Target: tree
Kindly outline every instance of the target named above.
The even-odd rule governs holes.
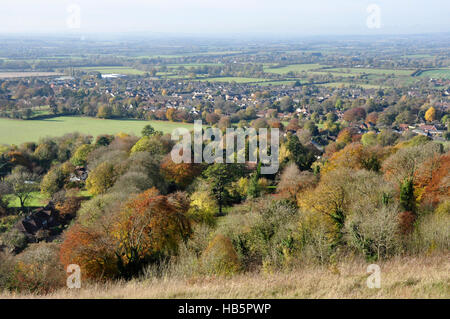
[[[219,208],[219,214],[220,216],[224,213],[222,212],[223,206],[226,202],[229,195],[227,188],[234,181],[239,177],[239,173],[243,171],[243,164],[233,164],[217,163],[210,166],[204,171],[204,175],[210,187],[211,194],[216,200],[218,204]]]
[[[189,163],[174,163],[170,155],[168,155],[164,160],[161,165],[161,169],[162,173],[168,181],[176,183],[179,187],[184,188],[191,184],[194,179],[201,174],[203,168],[201,164]]]
[[[219,119],[220,121],[220,116],[218,114],[214,113],[207,113],[207,114],[205,119],[208,124],[211,125],[218,123]]]
[[[115,181],[117,177],[114,165],[109,162],[103,162],[96,167],[89,175],[88,179],[86,181],[86,186],[89,192],[93,195],[104,194],[107,190],[113,186]]]
[[[90,144],[83,144],[77,148],[72,157],[70,160],[73,165],[78,166],[86,166],[87,162],[87,158],[90,153],[94,148],[94,146]]]
[[[194,221],[198,223],[204,223],[211,226],[215,225],[216,220],[214,218],[218,208],[217,203],[211,195],[207,190],[198,190],[191,195],[190,200],[191,198],[190,207],[188,213],[189,217]]]
[[[416,199],[414,193],[414,184],[412,179],[405,179],[402,183],[400,187],[400,204],[404,210],[411,212],[415,212],[415,205]]]
[[[260,175],[261,162],[260,164],[259,162],[257,169],[257,171],[252,174],[249,183],[247,193],[248,198],[256,198],[260,196],[260,192],[261,192],[259,183],[258,183]]]
[[[76,224],[65,233],[64,240],[60,248],[60,262],[66,267],[71,264],[78,264],[81,268],[81,274],[83,278],[92,279],[112,279],[117,276],[118,272],[117,267],[117,258],[115,255],[115,244],[114,240],[107,231],[100,229],[96,229],[92,227],[86,227]]]
[[[157,190],[153,188],[140,194],[126,204],[124,209],[119,213],[113,234],[118,242],[118,249],[116,253],[119,259],[119,270],[126,279],[138,273],[142,268],[146,264],[158,261],[164,255],[170,255],[176,252],[178,245],[182,240],[186,240],[191,235],[191,225],[185,211],[180,209],[180,205],[175,205],[168,201],[166,196],[158,195]]]
[[[112,109],[111,107],[106,105],[101,105],[103,106],[100,106],[97,113],[97,117],[100,118],[107,119],[112,117]]]
[[[434,107],[430,107],[425,114],[425,120],[428,122],[432,122],[436,120],[436,109]]]
[[[44,176],[42,180],[40,185],[41,193],[46,194],[51,196],[61,190],[64,186],[68,179],[69,175],[64,172],[61,166],[55,166]]]
[[[152,155],[164,155],[170,152],[174,143],[169,139],[164,136],[156,135],[151,136],[145,136],[140,139],[131,149],[131,153],[140,152],[148,152]]]
[[[315,160],[314,154],[307,148],[303,146],[296,135],[289,135],[287,143],[287,149],[289,153],[288,159],[296,163],[300,170],[309,170],[312,164]]]
[[[19,199],[21,207],[22,212],[26,211],[25,210],[25,206],[32,197],[32,193],[39,190],[38,177],[34,174],[28,172],[22,171],[14,171],[6,180],[10,187],[12,193]]]
[[[156,132],[154,128],[150,125],[146,125],[142,130],[141,134],[143,135],[141,136],[145,136],[148,137],[153,135],[157,133]]]
[[[286,166],[281,175],[280,180],[277,187],[277,192],[283,196],[286,196],[287,198],[295,200],[296,196],[302,190],[314,186],[316,182],[316,178],[313,173],[307,171],[301,172],[298,168],[294,163],[291,163]]]
[[[355,108],[353,108],[349,110],[346,111],[343,116],[343,119],[348,122],[354,122],[362,120],[364,120],[366,116],[366,112],[363,108],[359,107]]]
[[[174,117],[175,109],[171,108],[169,108],[166,112],[166,116],[167,120],[172,121],[170,122],[174,121]]]

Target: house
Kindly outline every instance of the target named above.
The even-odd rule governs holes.
[[[38,241],[40,236],[42,232],[47,232],[49,236],[54,232],[54,228],[58,227],[61,223],[60,217],[58,212],[51,201],[46,207],[40,208],[37,209],[17,223],[15,227],[24,234],[26,235],[28,241],[33,242]]]

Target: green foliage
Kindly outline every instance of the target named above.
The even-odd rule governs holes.
[[[84,144],[77,148],[77,149],[70,160],[73,165],[78,166],[85,166],[87,163],[87,159],[89,154],[94,148],[94,146],[89,144]]]
[[[61,166],[55,166],[46,174],[42,180],[40,185],[41,193],[51,196],[61,190],[64,186],[67,181],[68,175],[65,174]]]
[[[93,195],[104,194],[107,190],[113,186],[116,180],[117,176],[114,165],[108,162],[104,162],[99,165],[90,173],[88,178],[86,181],[86,186],[89,192]]]
[[[210,165],[203,173],[208,183],[211,195],[215,198],[218,204],[219,208],[219,215],[222,215],[223,211],[222,208],[229,198],[230,194],[227,188],[229,186],[243,174],[244,170],[244,166],[241,164],[237,164],[215,163],[217,164]]]
[[[311,166],[315,160],[315,156],[310,150],[303,146],[296,135],[288,135],[287,147],[289,154],[287,161],[292,161],[298,166],[300,170],[310,170]]]
[[[414,184],[412,179],[405,179],[401,185],[400,188],[400,204],[402,208],[406,211],[415,212],[416,200],[414,193]]]
[[[298,221],[298,216],[297,209],[289,201],[273,201],[265,199],[260,199],[256,201],[237,206],[225,217],[218,229],[217,232],[223,234],[231,239],[242,263],[244,269],[253,269],[256,267],[260,267],[264,264],[274,267],[281,267],[286,265],[295,253],[297,244],[295,228]]]

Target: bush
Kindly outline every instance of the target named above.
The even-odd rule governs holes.
[[[416,224],[416,228],[411,239],[410,247],[412,251],[417,253],[426,252],[431,252],[436,250],[447,251],[450,249],[450,214],[448,208],[448,200],[439,206],[434,213],[430,213],[420,216]],[[447,210],[443,209],[447,208]]]
[[[398,210],[396,206],[392,205],[373,209],[369,209],[364,211],[354,212],[348,219],[345,225],[348,243],[361,253],[369,260],[377,260],[390,257],[402,249],[402,241],[399,233],[398,216]]]
[[[308,212],[302,212],[300,215],[299,226],[297,236],[299,242],[300,258],[305,261],[311,262],[328,263],[333,253],[333,248],[336,241],[336,235],[335,227],[331,219],[318,213]]]
[[[22,251],[27,245],[27,237],[20,231],[16,228],[12,228],[12,229],[2,235],[2,243],[12,252],[17,252],[15,253]]]
[[[189,217],[193,219],[196,223],[204,223],[213,226],[216,222],[215,215],[218,210],[218,207],[215,200],[210,196],[209,192],[200,190],[196,192],[191,195],[191,203],[190,208],[188,212]]]
[[[266,200],[262,199],[235,207],[222,222],[217,232],[230,238],[242,263],[243,268],[251,270],[260,266],[264,263],[274,267],[281,267],[285,266],[287,261],[295,254],[297,244],[295,238],[295,231],[298,220],[298,216],[296,207],[288,201],[284,200],[280,201]]]
[[[239,271],[240,267],[238,257],[231,241],[228,237],[218,234],[214,238],[210,243],[204,252],[201,258],[201,264],[203,269],[207,274],[218,275],[231,275]]]
[[[62,266],[58,260],[58,254],[57,245],[53,244],[34,244],[21,254],[17,256],[12,280],[11,280],[9,289],[21,292],[27,292],[39,294],[47,294],[63,287],[64,287],[66,275]]]

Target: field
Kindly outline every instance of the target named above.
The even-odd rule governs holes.
[[[48,202],[48,198],[47,198],[39,192],[33,192],[30,197],[30,199],[26,202],[26,206],[32,207],[36,207],[44,205]],[[16,207],[16,208],[20,207],[20,202],[19,198],[18,198],[13,195],[8,195],[7,197],[9,200],[9,207]]]
[[[54,76],[58,76],[62,75],[62,74],[54,72],[0,72],[0,79],[13,78],[33,77],[41,77]]]
[[[262,82],[266,81],[266,79],[258,78],[235,77],[217,77],[215,78],[206,78],[201,80],[201,81],[218,82],[227,82],[246,83],[255,83]]]
[[[99,72],[102,74],[113,74],[134,75],[142,75],[146,73],[147,72],[128,67],[114,66],[116,67],[83,67],[79,69],[87,71]]]
[[[180,123],[161,121],[118,120],[107,120],[84,117],[56,117],[50,119],[25,121],[0,118],[0,144],[19,144],[31,141],[37,141],[41,138],[51,136],[61,136],[67,133],[78,132],[85,134],[89,134],[95,137],[101,134],[115,134],[121,132],[130,133],[139,136],[143,127],[148,124],[152,125],[155,129],[168,133],[179,127],[193,128],[193,124]]]
[[[243,298],[391,298],[448,298],[450,294],[450,265],[447,255],[408,257],[400,257],[384,262],[377,262],[381,270],[381,287],[371,289],[367,288],[367,279],[369,275],[366,271],[369,263],[359,260],[355,260],[337,264],[332,269],[324,266],[303,266],[288,272],[276,272],[272,274],[254,273],[248,273],[227,278],[219,277],[193,278],[170,278],[156,279],[152,278],[120,283],[91,285],[87,284],[79,290],[62,290],[48,296],[18,295],[11,293],[0,294],[0,298],[55,298],[59,299],[74,298],[167,298],[199,299],[222,298],[228,299]]]
[[[450,79],[450,69],[437,69],[435,70],[431,70],[422,72],[420,75],[420,77],[438,78],[441,79]]]
[[[383,69],[363,68],[329,68],[331,69],[322,70],[328,72],[333,72],[351,74],[364,74],[362,73],[368,74],[385,75],[389,75],[393,74],[397,76],[406,76],[411,75],[414,71],[413,69],[409,70],[387,69]]]
[[[317,64],[292,64],[294,65],[290,65],[282,67],[277,68],[277,67],[266,66],[264,69],[265,72],[279,74],[286,74],[290,72],[299,72],[308,71],[325,67],[327,66],[325,66]]]

